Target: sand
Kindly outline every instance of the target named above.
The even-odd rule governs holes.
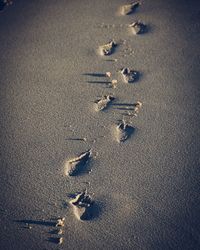
[[[118,0],[33,1],[17,0],[0,13],[0,139],[0,190],[0,219],[1,225],[0,250],[71,249],[168,249],[200,249],[199,206],[199,166],[200,132],[199,103],[200,89],[199,85],[200,47],[200,5],[199,1],[144,0],[132,15],[120,15],[118,9],[128,1]],[[78,192],[82,192],[86,187],[96,203],[92,220],[82,221],[77,219],[69,202]],[[90,173],[74,176],[65,176],[63,162],[81,154],[91,148],[93,157],[89,163]],[[127,118],[135,132],[125,141],[119,144],[113,134],[113,130],[122,118]],[[125,67],[138,70],[140,78],[135,82],[127,84],[122,81],[119,71]],[[108,108],[100,112],[94,110],[94,101],[106,95],[113,95],[115,99]],[[113,39],[118,45],[110,56],[99,55],[97,48]],[[149,29],[143,34],[134,35],[128,26],[136,20],[146,24]],[[127,117],[126,113],[138,100],[142,103],[142,107],[136,117]],[[65,217],[65,222],[60,234],[54,233],[56,220]],[[117,80],[116,88],[111,88],[110,83],[113,79]],[[106,72],[111,72],[111,78],[106,77]]]

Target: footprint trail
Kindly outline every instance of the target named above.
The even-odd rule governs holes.
[[[122,68],[120,71],[120,72],[122,76],[123,81],[126,83],[132,83],[136,81],[137,79],[138,81],[139,76],[139,72],[128,68]]]

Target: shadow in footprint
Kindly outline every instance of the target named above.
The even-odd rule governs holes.
[[[82,221],[86,221],[98,219],[102,211],[100,203],[95,201],[91,206],[85,208],[84,212],[82,211],[82,207],[76,206],[77,205],[72,205],[74,210],[74,213],[78,219]]]
[[[139,33],[139,35],[143,35],[147,33],[151,33],[153,30],[152,26],[148,25],[144,25]]]
[[[137,82],[141,79],[142,75],[143,74],[138,71],[135,71],[136,75],[135,73],[135,77],[134,82],[131,83],[136,83]]]
[[[141,29],[138,34],[141,35],[143,35],[149,32],[150,31],[150,27],[146,25],[143,25]]]
[[[93,205],[91,213],[91,217],[88,219],[93,220],[94,220],[100,217],[100,216],[102,212],[102,207],[100,203],[101,202],[96,201]]]
[[[45,226],[49,227],[57,225],[56,224],[56,223],[51,221],[37,220],[15,220],[15,222],[16,222],[23,225],[24,224],[29,224],[36,225]]]
[[[136,129],[130,125],[127,124],[123,122],[121,123],[117,126],[116,134],[116,138],[119,143],[124,142],[128,139],[134,134]]]
[[[74,177],[81,176],[88,174],[92,171],[91,165],[92,159],[90,159],[89,162],[88,162],[85,164],[79,164],[78,166],[78,170],[74,173],[71,175],[69,175]]]
[[[141,33],[142,35],[150,32],[151,31],[151,27],[149,25],[145,25]]]
[[[84,174],[89,172],[89,166],[92,159],[92,156],[91,149],[84,152],[83,152],[76,157],[67,161],[65,165],[65,174],[69,176],[76,176]]]
[[[127,125],[126,129],[128,136],[128,138],[132,136],[134,134],[136,129],[134,127]]]
[[[100,215],[101,214],[101,210],[100,203],[99,205],[96,201],[90,208],[87,212],[81,219],[82,220],[88,221],[89,220],[93,220],[97,219]]]
[[[151,34],[155,32],[156,26],[152,24],[146,24],[145,26],[139,34],[139,36],[147,35]]]
[[[147,29],[150,27],[145,24],[141,22],[137,22],[139,21],[135,22],[129,25],[130,28],[134,35],[141,35],[146,33],[150,30]]]
[[[135,133],[135,128],[129,125],[127,125],[125,130],[127,138],[126,136],[125,140],[123,140],[122,138],[122,142],[126,141],[128,138],[129,140],[131,136],[132,137]]]

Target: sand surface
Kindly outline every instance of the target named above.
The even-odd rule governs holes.
[[[182,249],[195,250],[200,248],[200,223],[199,219],[200,207],[199,191],[200,109],[200,1],[156,0],[143,0],[141,5],[133,15],[120,16],[119,7],[127,2],[123,0],[111,0],[37,1],[17,0],[0,15],[0,191],[0,250],[68,249],[145,249]],[[86,222],[77,219],[69,202],[69,195],[83,190],[87,187],[95,202],[94,217]],[[118,143],[114,135],[114,130],[128,108],[137,101],[141,101],[143,105],[137,116],[132,119],[134,133],[123,143]],[[93,156],[87,165],[87,171],[77,176],[69,177],[64,174],[64,162],[92,148]],[[140,72],[140,77],[135,83],[125,84],[118,71],[124,66]],[[116,97],[112,104],[103,111],[96,112],[94,106],[95,99],[108,94]],[[97,48],[113,39],[119,44],[111,56],[100,56]],[[127,26],[138,20],[144,22],[148,27],[147,33],[134,36]],[[55,220],[60,216],[65,218],[61,245],[56,245]],[[106,77],[101,75],[111,71],[114,80],[118,81],[117,88],[111,88]]]

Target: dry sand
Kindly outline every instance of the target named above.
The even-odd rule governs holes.
[[[199,217],[200,207],[199,192],[200,106],[200,72],[200,2],[193,0],[189,1],[167,0],[143,0],[133,15],[121,16],[118,10],[128,1],[120,0],[29,1],[16,0],[12,6],[8,6],[5,11],[0,13],[0,187],[1,192],[0,201],[0,250],[71,249],[147,249],[200,249],[200,236]],[[93,219],[86,221],[77,220],[69,203],[74,196],[86,188],[92,194],[95,202]],[[63,162],[91,148],[94,156],[87,167],[93,172],[71,177],[64,175]],[[137,117],[128,118],[135,130],[133,135],[122,143],[117,143],[112,131],[116,125],[139,99],[143,105]],[[122,81],[119,70],[125,67],[138,70],[140,77],[135,83],[126,84]],[[110,94],[116,97],[108,109],[98,112],[94,111],[94,99]],[[98,47],[113,39],[118,45],[111,56],[102,56],[97,53]],[[128,25],[139,20],[147,25],[149,31],[143,34],[134,35]],[[64,225],[61,229],[55,227],[57,219],[65,217]],[[117,79],[116,89],[109,86],[112,79]],[[105,76],[106,72],[111,72],[111,79]]]

